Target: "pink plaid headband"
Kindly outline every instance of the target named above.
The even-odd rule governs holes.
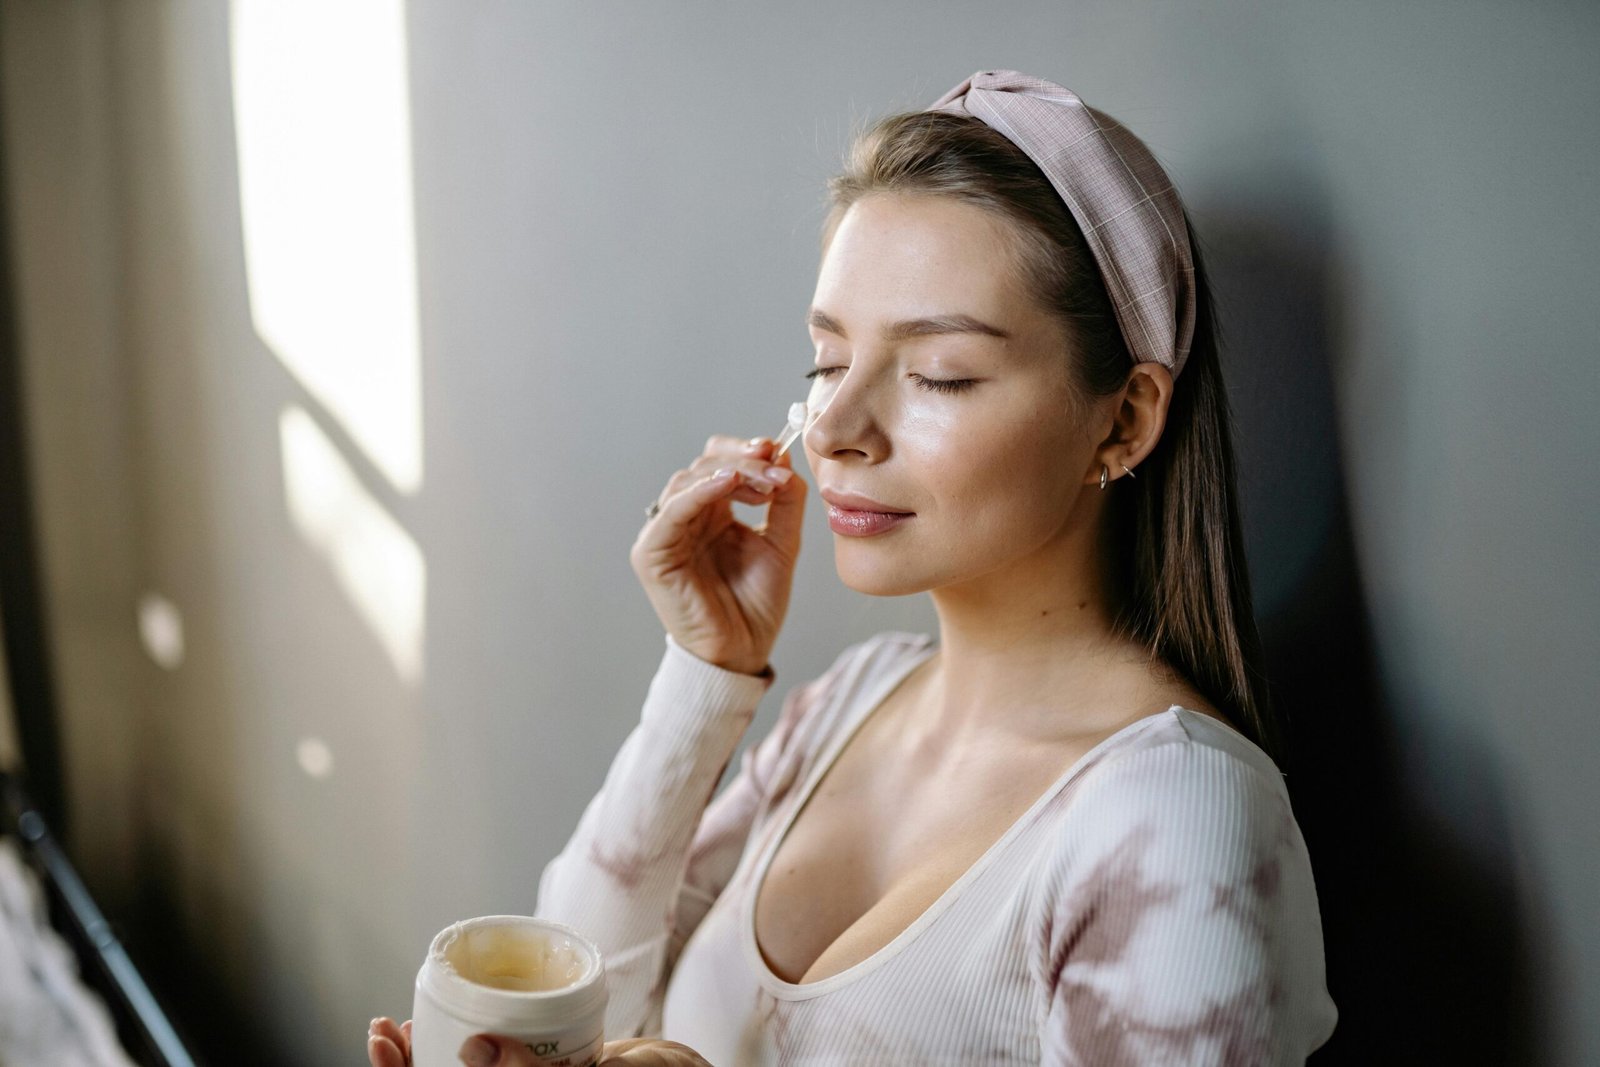
[[[1078,222],[1104,278],[1123,335],[1135,362],[1154,361],[1165,365],[1176,379],[1187,357],[1194,329],[1195,303],[1193,261],[1180,200],[1167,175],[1143,143],[1117,121],[1083,103],[1076,94],[1060,85],[1012,70],[978,71],[926,109],[973,115],[1008,138],[1041,168]]]

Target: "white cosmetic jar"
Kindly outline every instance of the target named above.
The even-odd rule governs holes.
[[[502,1034],[524,1042],[549,1067],[589,1067],[600,1059],[607,996],[603,962],[598,948],[569,926],[532,917],[497,915],[468,919],[453,924],[437,934],[416,979],[411,1041],[413,1067],[461,1067],[460,1048],[475,1033]]]

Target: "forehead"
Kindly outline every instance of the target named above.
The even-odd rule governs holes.
[[[900,318],[915,314],[961,312],[1020,320],[1038,314],[1015,275],[1016,239],[1008,224],[982,208],[947,197],[877,194],[853,203],[837,226],[821,263],[813,304],[843,319]]]

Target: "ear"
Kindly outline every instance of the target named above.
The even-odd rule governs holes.
[[[1097,484],[1102,464],[1108,468],[1110,480],[1125,477],[1124,465],[1137,472],[1139,463],[1155,449],[1163,431],[1175,384],[1170,371],[1160,363],[1151,361],[1134,365],[1122,392],[1112,400],[1112,424],[1109,432],[1096,448],[1088,480]]]

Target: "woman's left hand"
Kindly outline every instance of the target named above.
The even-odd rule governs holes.
[[[597,1067],[712,1067],[705,1060],[691,1049],[679,1043],[656,1039],[641,1038],[605,1042]],[[492,1034],[479,1034],[468,1040],[461,1049],[462,1061],[474,1067],[541,1067],[546,1062],[520,1041]]]
[[[712,1067],[707,1061],[692,1049],[680,1043],[657,1039],[639,1038],[606,1042],[597,1067]]]

